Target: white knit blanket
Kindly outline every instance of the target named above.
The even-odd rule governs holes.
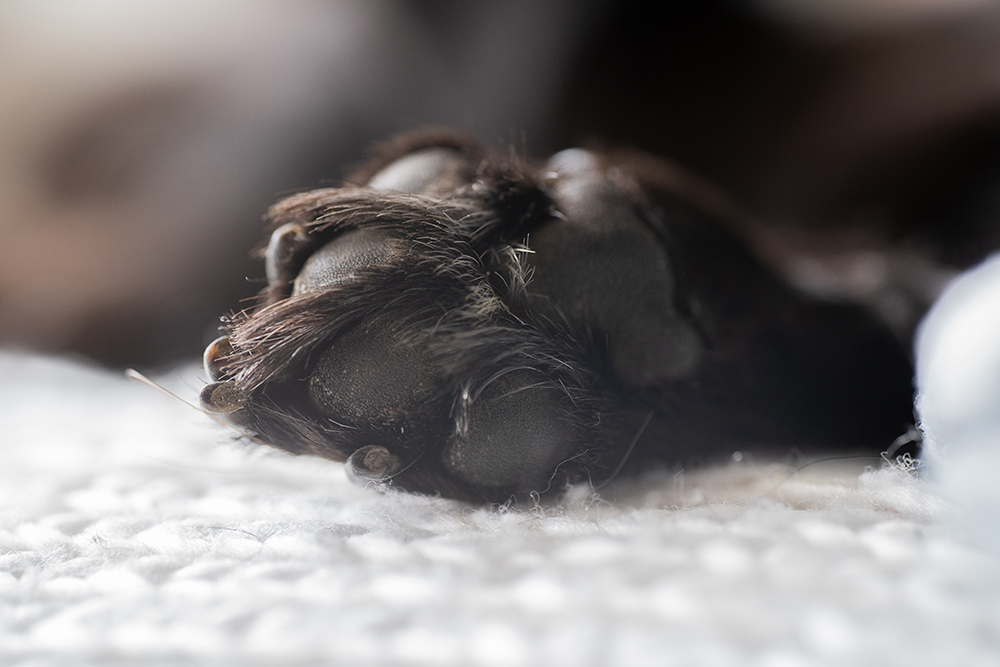
[[[606,487],[598,498],[587,488],[574,489],[561,505],[493,511],[444,500],[353,487],[339,465],[235,445],[227,432],[197,412],[141,384],[72,361],[7,353],[0,361],[0,665],[569,665],[701,665],[779,667],[818,665],[1000,665],[1000,598],[995,590],[996,564],[962,529],[956,513],[915,473],[897,468],[828,462],[802,470],[748,463]],[[190,399],[198,394],[200,372],[193,366],[164,374],[160,379]]]

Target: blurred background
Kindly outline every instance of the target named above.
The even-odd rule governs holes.
[[[834,230],[845,249],[890,244],[920,250],[898,266],[903,281],[926,260],[957,268],[971,265],[1000,243],[1000,5],[989,0],[685,0],[671,2],[580,0],[465,2],[458,0],[144,0],[3,0],[0,17],[0,346],[87,355],[106,365],[152,367],[198,356],[223,315],[259,290],[263,266],[249,255],[262,236],[261,215],[275,199],[299,190],[338,184],[371,144],[398,131],[429,124],[460,127],[494,146],[510,145],[537,157],[574,144],[635,147],[669,156],[729,191],[787,240],[805,232]],[[859,290],[895,267],[854,252],[840,277]],[[803,262],[783,265],[792,276],[822,292],[826,270]]]

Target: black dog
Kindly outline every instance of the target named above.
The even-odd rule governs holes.
[[[274,231],[265,254],[268,284],[259,307],[231,318],[225,335],[206,350],[206,367],[213,381],[202,392],[203,407],[274,447],[347,462],[348,472],[363,481],[388,482],[401,489],[478,501],[501,502],[531,493],[559,492],[569,482],[588,479],[593,483],[656,466],[718,459],[740,450],[779,456],[791,449],[882,451],[912,423],[912,370],[903,347],[884,325],[859,306],[822,302],[797,291],[756,261],[729,228],[743,215],[713,190],[669,163],[641,154],[611,155],[570,149],[537,166],[510,155],[492,154],[468,138],[427,131],[391,142],[350,180],[358,186],[319,190],[290,197],[270,209]]]

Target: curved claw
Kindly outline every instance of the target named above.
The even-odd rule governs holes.
[[[247,398],[233,381],[212,382],[203,388],[200,394],[200,401],[202,406],[206,411],[219,414],[226,414],[238,411],[246,404]]]
[[[347,460],[345,464],[348,476],[351,481],[364,486],[371,481],[382,481],[389,477],[400,469],[400,462],[398,457],[393,454],[385,447],[376,445],[368,445],[356,450]]]
[[[283,284],[290,284],[295,277],[294,263],[293,259],[307,248],[311,242],[304,227],[297,223],[288,223],[275,230],[272,234],[265,252],[265,273],[270,285]]]
[[[205,371],[211,381],[216,382],[222,379],[221,360],[233,353],[233,349],[230,340],[227,336],[223,336],[216,339],[206,347],[203,357],[203,362]]]

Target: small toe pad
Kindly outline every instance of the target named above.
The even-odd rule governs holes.
[[[469,406],[468,427],[465,432],[456,434],[443,454],[443,463],[448,470],[468,483],[485,487],[521,487],[541,481],[541,476],[550,471],[568,454],[574,441],[574,430],[566,419],[561,396],[558,390],[544,383],[541,375],[532,371],[522,370],[506,374],[489,384]]]

